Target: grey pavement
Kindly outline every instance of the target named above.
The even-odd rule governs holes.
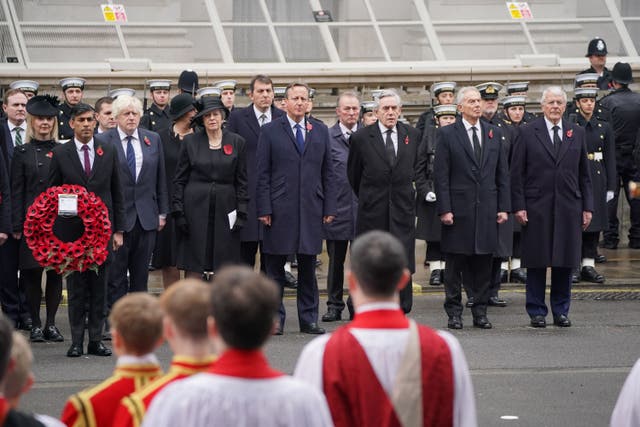
[[[570,316],[575,326],[564,329],[551,326],[543,330],[530,328],[524,309],[524,295],[522,286],[510,286],[501,294],[511,303],[505,308],[490,308],[489,315],[495,329],[485,331],[471,327],[471,316],[467,309],[464,314],[465,329],[455,332],[466,354],[471,371],[480,426],[606,426],[623,381],[640,354],[640,287],[619,285],[576,288]],[[36,382],[34,388],[23,400],[22,407],[27,410],[58,416],[68,395],[102,380],[113,371],[115,357],[103,358],[93,356],[71,359],[64,356],[69,344],[68,340],[63,343],[34,344]],[[314,337],[298,333],[294,298],[286,298],[288,317],[284,336],[271,338],[265,350],[271,363],[279,369],[291,374],[302,347]],[[439,329],[446,327],[446,317],[442,308],[443,288],[432,288],[415,296],[411,318]],[[57,322],[65,336],[69,336],[66,307],[61,307]],[[169,349],[164,344],[157,353],[165,369],[171,357]],[[345,322],[322,324],[331,331]],[[324,312],[326,297],[321,297],[320,315]],[[511,420],[501,419],[505,416],[518,417]]]

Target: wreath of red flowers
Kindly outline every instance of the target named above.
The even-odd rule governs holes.
[[[27,211],[23,232],[24,238],[36,261],[47,270],[53,269],[59,274],[66,276],[75,271],[81,272],[89,270],[97,271],[99,266],[105,262],[108,254],[107,247],[112,232],[107,208],[103,201],[93,193],[88,191],[82,186],[69,184],[49,188],[38,196]],[[59,239],[53,232],[53,227],[58,211],[58,198],[59,194],[75,194],[78,198],[78,217],[83,221],[85,232],[80,238],[72,242],[65,242]]]

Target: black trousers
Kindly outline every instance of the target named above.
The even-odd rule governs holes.
[[[24,269],[20,271],[21,279],[25,286],[30,313],[33,323],[33,327],[41,327],[40,309],[42,297],[42,280],[43,268],[35,268],[33,269]],[[55,318],[62,296],[62,277],[53,270],[46,271],[45,293],[46,311],[46,322],[45,326],[55,325]]]
[[[29,317],[29,310],[24,286],[18,278],[18,253],[20,241],[10,236],[0,248],[0,300],[2,311],[15,324]]]
[[[551,274],[550,303],[553,316],[557,316],[562,314],[567,315],[570,307],[572,281],[571,276],[572,268],[568,267],[551,267]],[[526,293],[526,308],[527,312],[531,317],[539,315],[544,316],[548,315],[548,309],[545,303],[546,279],[547,268],[527,268]]]
[[[264,255],[262,251],[262,247],[261,242],[257,241],[242,241],[240,249],[241,249],[241,259],[243,263],[252,268],[255,266],[256,258],[256,253],[260,250],[260,271],[264,273],[266,272],[265,264],[264,259]]]
[[[67,279],[69,321],[71,330],[73,344],[83,345],[84,335],[85,321],[88,302],[88,333],[90,342],[100,341],[102,338],[103,328],[106,316],[106,298],[108,267],[106,263],[99,267],[97,275],[94,271],[76,272],[69,275]]]
[[[617,214],[620,189],[620,184],[622,185],[626,199],[630,207],[630,218],[629,243],[640,246],[640,199],[632,199],[629,194],[628,187],[629,182],[638,179],[637,173],[637,169],[635,165],[618,162],[617,166],[618,178],[618,185],[616,185],[614,192],[614,198],[607,203],[608,211],[608,229],[604,231],[603,235],[605,243],[618,244],[619,240],[619,220]]]
[[[597,247],[599,239],[600,232],[582,232],[582,258],[590,258],[594,259],[597,255]]]
[[[344,295],[344,265],[350,240],[326,240],[326,245],[329,258],[329,263],[327,281],[327,292],[328,294],[327,307],[342,312],[345,306],[343,299]]]
[[[503,261],[503,258],[496,258],[492,258],[491,276],[491,280],[489,288],[489,297],[497,297],[499,291],[501,287],[501,265]]]
[[[313,323],[317,323],[318,317],[319,296],[315,271],[316,265],[316,255],[297,254],[298,266],[297,308],[298,318],[300,325],[307,325]],[[283,329],[285,322],[286,314],[282,299],[284,292],[285,279],[284,270],[284,266],[287,260],[287,255],[264,254],[267,275],[277,282],[280,288],[281,302],[279,312],[280,324]]]
[[[441,246],[439,241],[427,241],[426,256],[426,261],[445,261],[445,255],[441,250]]]
[[[136,222],[132,230],[124,233],[124,241],[123,246],[114,253],[114,260],[109,270],[107,303],[109,311],[114,303],[129,292],[147,292],[147,288],[149,271],[148,266],[155,243],[156,230],[147,231],[142,228],[138,220]]]
[[[444,307],[448,316],[460,316],[463,310],[463,306],[461,301],[462,281],[464,279],[465,288],[474,299],[474,305],[471,310],[474,318],[480,316],[486,315],[487,305],[489,297],[489,288],[491,279],[492,261],[492,254],[471,255],[457,254],[446,254],[445,283],[444,282],[445,294],[445,300]]]
[[[521,231],[516,231],[518,232],[514,232],[513,239],[512,254],[512,258],[521,258],[522,251],[521,248]]]

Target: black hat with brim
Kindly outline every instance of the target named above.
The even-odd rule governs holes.
[[[28,100],[26,105],[26,109],[29,114],[33,116],[46,117],[54,117],[58,115],[58,100],[56,96],[46,95],[37,95]]]
[[[632,71],[631,66],[627,63],[619,62],[614,65],[612,72],[612,80],[620,84],[630,84],[633,82]]]
[[[169,113],[171,119],[175,121],[187,113],[195,109],[196,109],[193,98],[189,93],[182,93],[173,97],[170,104]]]
[[[225,119],[228,117],[229,113],[228,109],[222,102],[220,98],[214,97],[203,97],[198,101],[196,105],[198,112],[194,119],[200,118],[212,111],[217,110],[222,110]]]

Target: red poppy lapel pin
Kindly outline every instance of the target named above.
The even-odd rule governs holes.
[[[102,146],[98,146],[96,150],[96,154],[99,156],[102,156],[104,154],[104,150],[103,152]]]
[[[151,141],[150,140],[146,135],[143,139],[145,144],[148,146],[150,146],[151,145]]]
[[[409,137],[407,136],[405,136],[404,143],[406,145],[410,144],[409,143]]]
[[[50,152],[46,153],[46,157],[51,158],[53,157],[53,153],[51,150]]]
[[[307,132],[311,132],[311,131],[313,128],[312,124],[309,122],[306,123],[306,128]]]
[[[489,139],[493,139],[493,131],[491,128],[488,133],[488,135]]]
[[[567,138],[572,138],[573,133],[573,129],[568,129],[570,130],[567,130],[566,134]]]
[[[230,144],[226,144],[223,146],[223,150],[226,155],[231,155],[233,152],[233,146]]]

